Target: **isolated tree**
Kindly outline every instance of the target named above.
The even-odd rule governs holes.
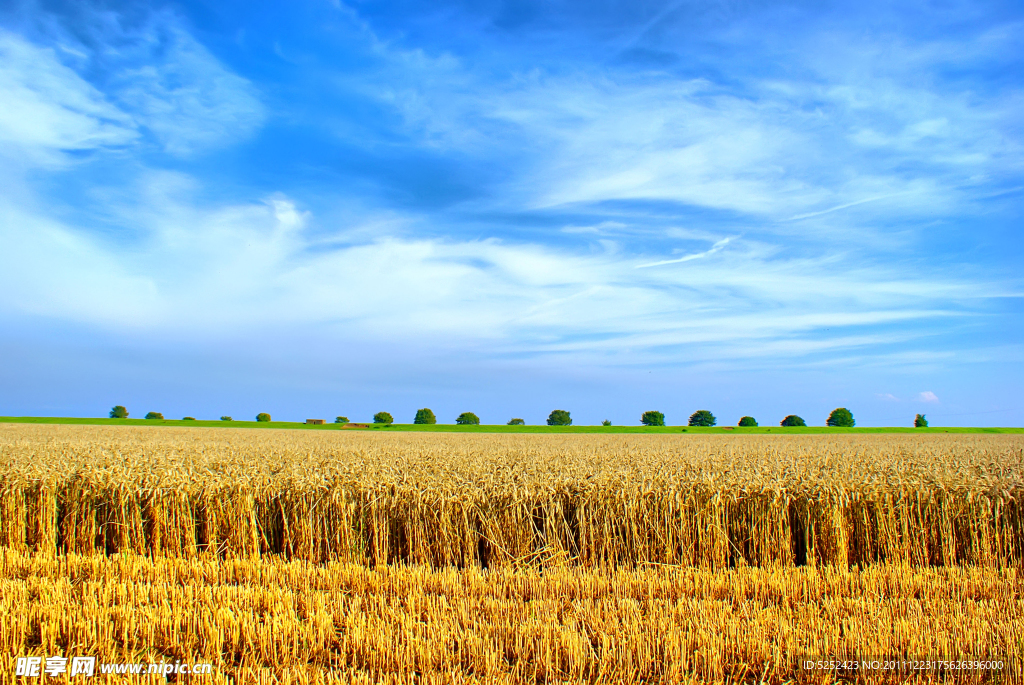
[[[110,418],[124,419],[128,418],[129,414],[127,410],[124,406],[120,405],[115,405],[111,410],[109,414]]]
[[[717,421],[713,414],[707,410],[698,410],[689,417],[688,426],[698,426],[711,427],[716,425]]]
[[[916,414],[914,422],[914,427],[928,427],[928,422],[924,414]]]
[[[256,422],[270,422],[271,418],[270,414],[265,412],[257,414],[256,418]]]
[[[835,408],[830,414],[826,422],[826,425],[832,427],[855,427],[855,421],[851,412],[845,408]]]
[[[417,410],[413,423],[416,424],[436,424],[436,417],[430,408],[425,408]]]
[[[800,417],[796,415],[788,415],[780,422],[780,426],[787,427],[805,427],[806,425],[805,421]]]
[[[603,426],[611,426],[612,424],[612,422],[610,420],[606,419],[601,422],[602,427]]]
[[[336,425],[337,424],[345,424],[349,423],[349,421],[348,417],[341,416],[337,416],[335,420]]]
[[[462,412],[456,419],[456,424],[461,425],[480,425],[480,420],[478,416],[471,412]]]
[[[391,414],[387,412],[382,411],[377,413],[373,416],[373,422],[376,424],[382,424],[389,425],[393,423],[393,418]]]
[[[220,419],[222,421],[233,421],[233,418],[230,416],[221,416]]]
[[[758,422],[752,417],[748,416],[744,416],[739,420],[738,425],[740,427],[758,427]]]
[[[642,414],[641,423],[646,426],[665,426],[664,414],[659,411],[652,410],[650,411],[646,411]]]
[[[569,411],[557,409],[551,412],[547,420],[547,425],[558,426],[567,426],[572,424],[572,422]]]
[[[525,421],[521,418],[513,418],[508,421],[507,425],[525,425]]]
[[[163,420],[165,416],[158,412],[149,412],[145,415],[145,419],[150,420]]]

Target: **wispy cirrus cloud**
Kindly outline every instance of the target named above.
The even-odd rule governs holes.
[[[146,14],[143,21],[129,26],[123,21],[99,20],[84,23],[81,38],[58,28],[36,37],[50,44],[40,44],[0,28],[0,89],[7,105],[0,121],[0,133],[8,144],[34,150],[79,150],[139,144],[148,136],[166,152],[180,156],[214,149],[250,136],[265,121],[265,108],[254,85],[228,69],[184,29],[177,14],[166,10]]]
[[[408,235],[408,226],[379,225],[368,235],[359,222],[336,228],[327,243],[309,229],[318,219],[285,195],[273,195],[258,203],[203,207],[197,198],[197,183],[178,174],[154,174],[138,182],[134,201],[117,210],[141,232],[129,250],[110,240],[87,236],[60,221],[39,219],[7,202],[0,227],[6,246],[0,285],[7,294],[5,309],[23,314],[47,315],[149,335],[232,335],[239,330],[267,330],[284,325],[323,331],[343,324],[346,338],[368,341],[437,339],[473,350],[484,344],[497,354],[585,355],[608,359],[623,352],[665,364],[682,349],[698,350],[702,359],[796,358],[828,351],[904,343],[917,337],[916,325],[964,316],[964,311],[949,301],[949,293],[984,299],[998,292],[999,285],[907,276],[881,268],[850,275],[829,259],[779,260],[774,250],[748,244],[721,261],[715,247],[676,269],[645,269],[640,281],[633,274],[648,261],[614,249],[594,252],[503,241],[420,238]],[[889,328],[883,335],[863,331],[879,325]],[[195,307],[201,301],[217,302],[217,308]]]
[[[15,34],[0,30],[0,91],[5,105],[0,109],[0,153],[10,158],[20,153],[39,165],[60,164],[67,160],[66,153],[106,147],[122,147],[138,140],[137,124],[132,117],[117,107],[105,95],[60,61],[54,48],[36,45]]]
[[[663,201],[781,221],[819,220],[799,229],[804,236],[846,234],[850,221],[835,221],[841,211],[857,209],[862,217],[933,217],[967,198],[965,178],[979,179],[1021,159],[1020,137],[1008,123],[1017,103],[1013,91],[987,93],[982,102],[968,84],[941,77],[955,52],[943,41],[897,42],[829,32],[823,34],[836,49],[821,49],[822,33],[796,34],[799,47],[786,55],[796,63],[788,79],[739,71],[727,82],[704,77],[683,77],[668,69],[588,69],[588,65],[524,69],[495,80],[487,62],[479,71],[455,54],[405,50],[374,37],[374,54],[395,68],[401,82],[379,88],[384,104],[399,113],[412,142],[470,154],[512,154],[507,160],[523,173],[500,188],[502,196],[536,209],[585,206],[612,201]],[[986,33],[963,38],[964,48],[978,64],[996,64],[1017,37],[1015,29],[997,37]],[[749,32],[722,40],[752,40],[753,49],[771,51]]]
[[[139,30],[117,37],[123,45],[111,81],[111,88],[118,103],[152,133],[166,151],[178,156],[198,153],[247,138],[262,125],[266,117],[265,108],[255,87],[248,81],[225,67],[207,49],[180,26],[174,15],[164,12],[156,14]]]

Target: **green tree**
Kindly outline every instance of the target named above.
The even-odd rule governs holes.
[[[430,408],[425,408],[417,410],[413,423],[416,424],[436,424],[436,417]]]
[[[271,418],[270,413],[259,413],[256,417],[256,422],[270,422]]]
[[[758,422],[752,417],[748,416],[744,416],[738,421],[738,426],[743,427],[758,427]]]
[[[572,422],[569,411],[557,409],[551,412],[547,420],[547,425],[558,426],[567,426],[572,424]]]
[[[914,427],[928,427],[928,422],[924,414],[916,414],[914,422]]]
[[[521,418],[513,418],[506,424],[509,425],[525,425],[525,421]]]
[[[145,415],[145,419],[150,420],[163,420],[164,418],[163,414],[158,412],[149,412]]]
[[[110,418],[124,419],[128,418],[129,414],[127,410],[124,406],[120,405],[115,405],[111,410],[109,414]]]
[[[855,421],[851,412],[845,408],[835,408],[830,414],[825,425],[832,427],[855,427]]]
[[[716,425],[717,421],[713,414],[707,410],[698,410],[689,417],[688,426],[698,426],[711,427]]]
[[[806,425],[805,421],[800,417],[796,415],[788,415],[780,422],[780,426],[787,427],[805,427]]]
[[[651,410],[643,412],[641,419],[641,423],[646,426],[665,426],[664,414],[659,411]]]
[[[604,426],[611,426],[612,424],[612,422],[610,420],[606,419],[602,421],[601,425]]]
[[[182,420],[192,421],[197,420],[193,417],[189,416],[185,416]]]
[[[230,416],[221,416],[220,419],[222,421],[233,421],[233,418]]]
[[[377,424],[382,424],[389,425],[393,423],[393,418],[391,414],[387,412],[382,411],[377,413],[373,417],[373,422]]]
[[[480,425],[480,420],[478,416],[471,412],[462,412],[456,419],[456,424],[461,425]]]
[[[349,423],[349,421],[348,417],[341,416],[337,416],[335,420],[336,425],[337,424],[345,424]]]

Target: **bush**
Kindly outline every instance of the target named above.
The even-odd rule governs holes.
[[[551,412],[547,420],[547,425],[558,426],[567,426],[572,424],[572,422],[569,411],[557,409]]]
[[[436,417],[430,408],[425,408],[417,410],[413,423],[416,424],[436,424]]]
[[[259,413],[256,417],[257,422],[271,422],[271,416],[267,413]]]
[[[609,420],[606,419],[602,421],[601,425],[604,426],[611,426],[612,424],[613,423]]]
[[[758,422],[752,417],[748,416],[744,416],[738,421],[738,426],[743,427],[758,427]]]
[[[389,425],[393,423],[393,418],[391,414],[387,412],[382,411],[377,413],[373,416],[373,422],[376,424],[380,424]]]
[[[717,421],[713,414],[707,410],[699,410],[689,417],[688,426],[698,426],[711,427],[716,425]]]
[[[509,425],[525,425],[525,421],[521,418],[513,418],[506,424]]]
[[[456,424],[461,425],[480,425],[480,420],[478,416],[471,412],[462,412],[456,419]]]
[[[855,421],[851,412],[845,408],[837,408],[831,412],[826,422],[826,425],[832,427],[855,427]]]
[[[641,423],[646,426],[665,426],[664,416],[663,412],[651,410],[643,413],[641,419]]]
[[[914,422],[914,427],[928,427],[928,422],[924,414],[916,414]]]
[[[187,420],[192,421],[197,420],[193,417],[189,416],[185,416],[182,420]]]
[[[336,425],[337,424],[347,424],[350,422],[349,421],[348,417],[341,416],[337,416],[335,420]]]
[[[233,418],[230,416],[221,416],[220,419],[222,421],[233,421]]]
[[[805,421],[800,417],[796,415],[788,415],[780,422],[780,426],[787,427],[805,427],[806,425]]]
[[[163,420],[165,416],[158,412],[149,412],[145,415],[145,419],[150,420]]]
[[[109,414],[110,418],[124,419],[128,418],[129,414],[127,410],[124,406],[120,405],[115,405],[111,410]]]

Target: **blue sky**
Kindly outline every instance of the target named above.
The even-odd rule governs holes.
[[[570,410],[576,423],[636,424],[643,410],[660,409],[674,425],[704,407],[729,425],[748,413],[767,426],[794,412],[818,426],[837,405],[851,408],[860,425],[907,425],[922,411],[937,425],[1022,425],[1024,253],[1024,6],[1008,2],[785,3],[641,2],[298,2],[286,3],[5,3],[0,13],[0,415],[100,415],[117,403],[140,415],[252,418],[259,410],[290,420],[341,415],[360,421],[383,409],[408,423],[418,407],[432,407],[442,423],[473,410],[488,424],[519,417],[539,424],[554,407]]]

